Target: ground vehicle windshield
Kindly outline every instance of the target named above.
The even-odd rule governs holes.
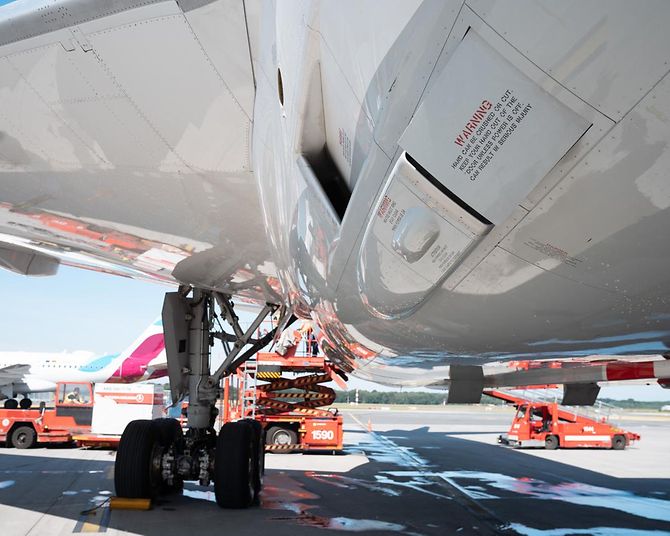
[[[527,406],[523,405],[521,406],[519,406],[517,412],[515,416],[515,420],[519,420],[523,418],[526,412],[527,408]]]

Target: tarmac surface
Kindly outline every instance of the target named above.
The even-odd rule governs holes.
[[[87,532],[115,535],[138,534],[156,536],[194,534],[269,535],[273,536],[351,532],[367,534],[420,535],[471,534],[519,534],[533,536],[565,536],[575,534],[643,536],[670,534],[670,419],[650,415],[622,421],[624,428],[641,434],[643,440],[624,451],[596,450],[516,450],[496,444],[497,435],[508,429],[514,410],[484,407],[454,408],[438,411],[344,410],[346,453],[338,455],[267,454],[265,484],[261,507],[239,511],[218,509],[211,489],[187,482],[183,495],[160,498],[149,512],[109,510],[106,500],[113,494],[113,451],[54,448],[16,449],[0,448],[0,536],[57,535]]]

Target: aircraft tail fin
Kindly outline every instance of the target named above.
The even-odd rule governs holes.
[[[143,332],[135,341],[120,354],[116,361],[120,363],[119,367],[113,374],[110,380],[123,381],[136,381],[144,376],[147,371],[149,363],[161,354],[165,348],[163,332],[162,320],[159,318],[148,327]]]
[[[158,318],[140,334],[138,338],[119,355],[119,360],[123,362],[127,359],[139,359],[149,357],[147,362],[156,357],[164,348],[163,331],[162,320]]]

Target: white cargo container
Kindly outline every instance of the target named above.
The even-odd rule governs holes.
[[[121,435],[129,422],[138,419],[154,419],[163,417],[163,411],[164,407],[162,386],[157,384],[130,384],[105,383],[94,385],[94,405],[91,434],[96,435]]]

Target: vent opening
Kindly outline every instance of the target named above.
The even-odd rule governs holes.
[[[284,104],[284,97],[283,80],[281,71],[278,67],[277,72],[277,86],[278,96],[281,106],[285,105]]]
[[[329,202],[341,221],[344,217],[351,196],[351,192],[344,178],[336,164],[327,145],[325,117],[323,103],[320,65],[315,63],[310,78],[303,116],[303,121],[300,142],[300,149],[305,161],[311,169]]]
[[[303,153],[305,159],[311,168],[318,181],[336,213],[341,221],[344,217],[351,195],[347,185],[334,162],[326,145],[319,152]]]

